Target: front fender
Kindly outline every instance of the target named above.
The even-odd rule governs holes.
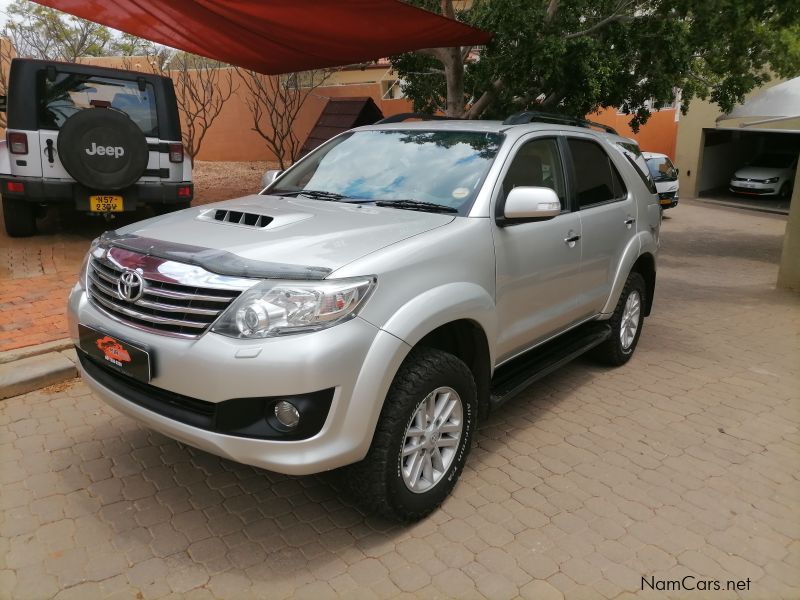
[[[412,347],[426,335],[437,328],[448,323],[459,320],[470,320],[476,322],[483,330],[489,343],[490,364],[494,364],[494,350],[493,342],[496,338],[497,322],[494,300],[484,288],[473,283],[463,282],[454,282],[433,288],[415,297],[399,308],[380,328],[403,340]]]

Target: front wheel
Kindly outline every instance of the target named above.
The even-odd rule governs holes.
[[[779,191],[779,195],[781,199],[789,199],[792,194],[792,182],[785,182],[781,187]]]
[[[637,272],[632,272],[628,277],[617,305],[609,323],[612,329],[611,336],[604,342],[594,349],[593,354],[599,361],[614,366],[620,366],[626,363],[631,357],[638,343],[643,324],[646,298],[646,286],[643,276]]]
[[[468,367],[458,357],[433,348],[415,348],[404,361],[396,376],[385,401],[369,452],[364,460],[348,468],[345,480],[354,497],[368,510],[398,521],[408,522],[420,519],[436,509],[450,493],[458,480],[470,449],[476,425],[477,397],[474,379]]]

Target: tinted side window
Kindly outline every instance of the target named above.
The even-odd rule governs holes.
[[[577,200],[580,208],[621,199],[627,192],[621,177],[609,157],[599,144],[589,140],[575,139],[569,138],[568,142],[572,158]]]
[[[503,181],[503,199],[507,196],[511,189],[518,186],[533,187],[547,187],[553,189],[558,196],[563,206],[565,205],[565,188],[563,172],[557,141],[553,138],[537,139],[526,143],[518,150],[511,163]]]

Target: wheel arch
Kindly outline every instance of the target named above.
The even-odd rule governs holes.
[[[646,286],[646,300],[644,308],[644,316],[649,316],[651,313],[654,295],[656,278],[655,259],[653,255],[649,253],[645,253],[637,258],[631,269],[631,272],[637,272],[644,278]]]
[[[447,352],[457,357],[465,363],[472,373],[475,380],[478,399],[478,419],[484,418],[488,412],[489,406],[489,392],[491,377],[491,358],[488,340],[486,333],[479,323],[470,319],[460,319],[443,324],[422,337],[416,345],[433,348]]]

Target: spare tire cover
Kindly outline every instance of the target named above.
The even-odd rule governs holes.
[[[146,137],[139,127],[124,113],[108,108],[92,108],[77,112],[64,121],[58,136],[57,149],[61,162],[68,173],[79,183],[96,190],[120,190],[133,184],[141,177],[147,166],[149,156]]]

